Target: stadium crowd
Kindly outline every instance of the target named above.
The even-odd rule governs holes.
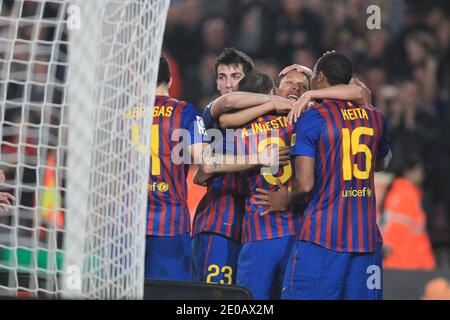
[[[388,119],[393,159],[388,169],[393,175],[399,175],[412,157],[423,163],[424,173],[422,206],[425,210],[428,222],[427,226],[434,248],[438,250],[450,246],[450,164],[449,61],[449,10],[444,1],[411,1],[403,0],[381,1],[354,0],[344,1],[304,0],[285,0],[279,1],[261,0],[219,1],[186,0],[172,2],[168,15],[163,46],[164,51],[171,59],[172,69],[176,80],[171,95],[193,102],[200,109],[217,96],[214,69],[215,58],[224,47],[233,46],[245,52],[255,60],[256,69],[268,74],[274,79],[283,66],[296,63],[312,68],[323,52],[333,49],[348,54],[353,60],[357,76],[371,89],[373,104],[383,112]],[[365,9],[373,3],[381,7],[381,29],[369,30],[365,22],[369,16]],[[448,266],[446,261],[440,261],[438,256],[438,264]]]
[[[17,215],[7,214],[0,216],[0,243],[5,244],[10,241],[13,227],[15,223],[19,244],[28,246],[33,236],[32,226],[39,222],[42,229],[39,233],[39,241],[46,241],[47,228],[51,223],[52,215],[46,215],[52,210],[47,210],[46,205],[40,206],[38,220],[34,213],[38,203],[46,197],[43,187],[38,185],[39,177],[44,181],[44,186],[49,186],[55,182],[55,162],[57,146],[65,139],[63,120],[63,110],[66,105],[65,87],[67,83],[67,29],[55,22],[64,10],[64,2],[39,2],[6,0],[0,3],[0,55],[1,137],[1,170],[5,172],[6,180],[0,187],[0,191],[13,192],[17,199],[14,204],[18,206]],[[58,243],[58,247],[62,245],[62,233],[64,214],[61,209],[57,212]],[[64,208],[64,195],[55,202],[50,194],[50,208],[55,204],[60,208]],[[63,164],[65,151],[58,153],[58,163]],[[41,160],[51,167],[47,170],[39,165]],[[63,174],[59,172],[59,186],[63,184]],[[37,26],[36,19],[43,19],[42,23]],[[50,188],[54,194],[59,193]]]
[[[349,55],[353,60],[357,76],[371,89],[373,104],[383,112],[388,119],[393,157],[388,171],[397,174],[405,170],[405,166],[411,156],[419,156],[424,167],[423,202],[428,222],[427,226],[435,250],[450,247],[450,179],[449,44],[450,34],[448,1],[428,1],[394,0],[387,1],[349,0],[336,1],[316,0],[172,0],[167,19],[163,49],[170,60],[175,81],[171,95],[191,102],[201,109],[218,95],[214,70],[215,58],[225,47],[232,46],[248,54],[255,61],[256,69],[270,75],[273,80],[283,67],[296,62],[311,68],[324,51],[333,49]],[[53,52],[66,52],[66,43],[59,43],[61,51],[54,50],[51,40],[61,36],[53,26],[41,24],[38,37],[43,43],[35,48],[34,57],[31,61],[27,54],[33,34],[33,28],[25,24],[18,27],[19,41],[12,41],[8,33],[12,28],[7,19],[2,19],[0,37],[12,47],[0,47],[1,93],[6,102],[4,118],[8,123],[2,132],[1,159],[13,165],[4,169],[7,180],[13,181],[18,150],[10,146],[19,138],[19,121],[26,121],[30,132],[37,131],[39,126],[48,130],[47,141],[35,141],[31,133],[25,142],[28,167],[22,168],[17,179],[26,185],[18,205],[31,216],[34,199],[33,185],[36,181],[35,158],[38,144],[56,145],[58,141],[58,126],[63,122],[59,111],[66,100],[64,96],[66,56],[51,56]],[[374,3],[381,8],[381,29],[369,30],[366,24],[367,17],[366,8]],[[43,11],[43,17],[57,16],[59,4],[51,3]],[[8,17],[12,11],[13,1],[2,1],[1,16]],[[21,12],[23,17],[35,15],[33,3],[28,3]],[[18,112],[24,98],[29,102],[29,112],[25,115]],[[26,86],[22,82],[30,71],[33,75],[33,82]],[[10,70],[3,68],[11,53],[14,61]],[[438,265],[449,268],[450,258],[437,260]],[[10,217],[3,217],[2,223],[9,224]],[[10,76],[8,83],[2,81]]]

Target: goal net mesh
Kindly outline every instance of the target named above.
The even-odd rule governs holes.
[[[6,181],[0,184],[0,192],[11,192],[16,198],[10,210],[0,215],[0,296],[53,297],[77,297],[105,299],[143,298],[146,213],[149,154],[137,146],[136,138],[132,139],[132,130],[139,128],[139,146],[150,144],[151,118],[159,59],[169,0],[0,0],[0,126],[1,146],[0,169],[5,172]],[[133,117],[123,116],[132,113]]]

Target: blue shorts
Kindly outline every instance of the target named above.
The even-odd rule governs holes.
[[[191,246],[190,234],[188,233],[172,236],[146,236],[145,263],[145,278],[148,279],[175,280],[192,280],[192,269]]]
[[[351,300],[382,300],[382,264],[381,245],[379,245],[376,252],[368,253],[355,253],[339,252],[328,249],[311,242],[300,241],[296,241],[287,267],[283,284],[282,299],[317,299],[336,300],[340,299]]]
[[[235,284],[236,282],[237,261],[239,253],[241,247],[240,243],[226,237],[212,233],[200,233],[195,235],[192,241],[193,268],[194,280],[210,283],[227,284]]]
[[[292,247],[295,242],[295,236],[288,236],[273,239],[248,242],[244,243],[240,252],[238,262],[237,284],[247,288],[251,291],[254,299],[259,300],[280,299],[281,292],[284,275],[288,259],[291,253]]]

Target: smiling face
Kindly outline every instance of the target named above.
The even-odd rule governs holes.
[[[309,86],[309,82],[307,77],[304,73],[294,70],[290,70],[280,81],[277,95],[287,98],[291,98],[296,100],[304,93],[308,90]]]
[[[217,69],[217,80],[216,78],[217,89],[221,95],[235,91],[237,91],[239,81],[245,77],[245,73],[244,73],[242,65],[238,64],[239,65],[219,65]]]

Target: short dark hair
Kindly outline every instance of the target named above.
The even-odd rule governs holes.
[[[157,85],[160,86],[158,85],[164,84],[162,83],[168,84],[170,80],[170,66],[167,58],[163,55],[160,58],[158,73]]]
[[[352,78],[353,70],[353,65],[351,60],[345,55],[341,53],[337,52],[333,52],[325,55],[320,58],[316,64],[315,71],[317,73],[322,72],[326,76],[328,81],[330,85],[344,84],[348,84]]]
[[[271,78],[267,75],[258,71],[254,70],[248,73],[247,73],[245,77],[239,82],[238,86],[238,90],[240,91],[258,93],[265,94],[269,94],[273,87],[273,82]]]
[[[254,69],[254,64],[252,60],[249,56],[242,52],[232,47],[224,49],[219,55],[216,59],[215,66],[216,79],[218,76],[218,69],[219,65],[224,65],[233,66],[237,67],[240,63],[241,64],[245,75],[250,72]]]

